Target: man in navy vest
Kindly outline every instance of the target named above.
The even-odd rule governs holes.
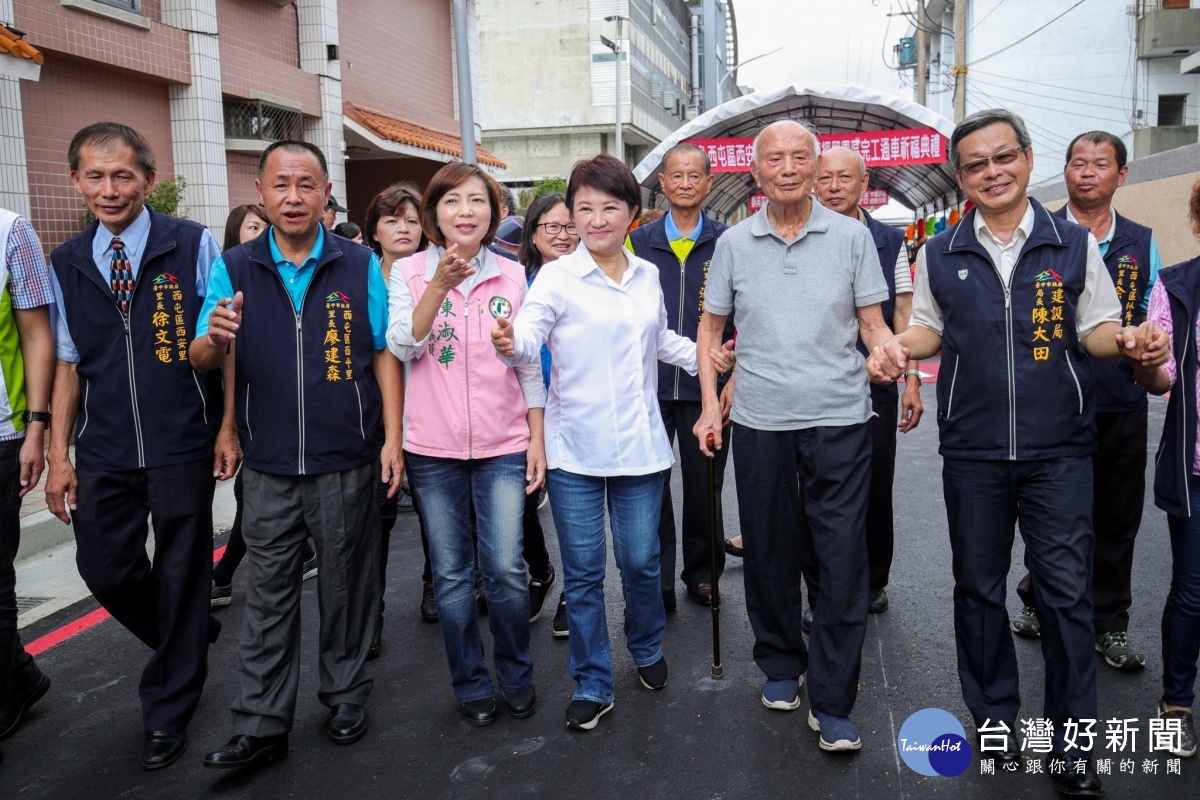
[[[889,606],[887,592],[894,545],[893,499],[897,430],[906,433],[918,425],[923,412],[920,390],[921,381],[918,362],[910,362],[906,368],[903,397],[894,383],[870,385],[874,416],[871,421],[872,445],[871,474],[866,523],[869,576],[869,613],[883,613]],[[859,201],[868,184],[869,176],[862,155],[844,147],[835,147],[822,152],[816,187],[822,206],[867,225],[876,246],[881,267],[890,295],[880,306],[884,320],[896,334],[907,329],[912,308],[912,284],[903,234],[894,228],[877,221],[859,206]],[[811,600],[819,593],[815,565],[809,561],[804,572],[809,591],[810,605],[805,617],[811,615]],[[868,353],[860,337],[857,347],[864,356]],[[802,534],[809,533],[804,525]],[[805,549],[811,551],[811,542]]]
[[[214,464],[214,441],[223,413],[209,398],[206,381],[194,370],[187,351],[218,246],[209,232],[196,223],[157,214],[145,206],[146,194],[155,182],[155,158],[148,141],[134,129],[106,121],[80,130],[67,151],[72,179],[97,222],[52,252],[52,284],[57,308],[55,377],[46,494],[48,508],[67,524],[74,523],[79,573],[96,599],[117,620],[154,651],[142,674],[140,688],[145,734],[142,763],[147,770],[169,766],[184,752],[186,727],[197,706],[207,673],[207,650],[221,627],[209,614],[212,556],[212,502],[215,476],[230,477],[236,465],[236,441],[231,425],[221,432]],[[146,555],[147,515],[154,524],[154,563]],[[77,472],[67,455],[73,431]]]
[[[691,143],[679,143],[665,153],[659,180],[672,208],[662,219],[633,231],[629,237],[635,254],[658,266],[670,330],[694,340],[702,311],[703,293],[714,248],[726,226],[704,214],[700,207],[712,188],[711,166],[706,151]],[[680,436],[680,467],[683,484],[682,543],[683,565],[680,576],[690,597],[703,605],[712,605],[711,561],[706,460],[692,431],[701,411],[700,381],[682,369],[659,362],[658,404],[670,439]],[[659,529],[661,580],[665,609],[675,611],[676,527],[669,479],[664,486]],[[720,495],[729,448],[716,452],[717,543],[724,539]],[[734,320],[729,316],[721,339],[726,342],[733,337]],[[717,550],[718,568],[723,570],[725,551]],[[718,376],[718,392],[726,386],[726,376]]]
[[[205,767],[233,768],[286,758],[300,675],[300,603],[304,541],[311,534],[317,544],[320,621],[320,700],[329,710],[325,731],[336,744],[354,744],[366,731],[365,703],[374,684],[364,668],[378,615],[379,509],[375,486],[381,479],[389,485],[389,498],[399,487],[402,468],[400,452],[401,403],[399,363],[386,352],[387,290],[377,261],[369,249],[324,231],[320,218],[331,188],[324,154],[311,143],[284,140],[271,144],[262,154],[256,186],[271,225],[261,237],[228,251],[212,266],[211,287],[190,353],[198,369],[215,369],[231,357],[238,429],[244,450],[244,529],[249,567],[245,620],[239,652],[239,689],[232,708],[234,735],[224,748],[206,755]]]
[[[1145,667],[1145,657],[1127,639],[1134,544],[1140,525],[1144,501],[1147,452],[1147,392],[1135,382],[1132,364],[1123,361],[1090,363],[1095,389],[1098,448],[1093,457],[1095,549],[1092,582],[1095,646],[1110,666],[1122,672],[1139,672]],[[1151,230],[1118,214],[1111,202],[1128,174],[1126,145],[1118,137],[1100,130],[1075,136],[1068,149],[1063,173],[1069,200],[1054,216],[1086,226],[1095,237],[1120,300],[1123,325],[1139,325],[1145,318],[1151,289],[1163,264]],[[1017,634],[1033,639],[1041,633],[1028,573],[1017,586],[1025,608],[1011,622]]]
[[[1017,662],[1005,607],[1006,581],[1017,519],[1030,556],[1033,592],[1041,617],[1045,658],[1044,716],[1053,726],[1050,773],[1060,793],[1087,796],[1103,792],[1090,759],[1095,740],[1071,732],[1097,727],[1096,671],[1091,630],[1092,476],[1091,456],[1095,449],[1093,394],[1086,356],[1111,360],[1123,354],[1145,364],[1166,361],[1166,335],[1120,325],[1120,305],[1097,245],[1087,229],[1053,217],[1026,193],[1033,166],[1033,147],[1022,120],[1009,111],[995,109],[976,112],[957,125],[948,145],[958,184],[975,205],[958,225],[929,240],[918,258],[911,326],[873,351],[867,366],[874,381],[901,376],[909,358],[927,358],[943,351],[938,387],[938,416],[944,487],[955,581],[954,610],[959,676],[965,702],[974,717],[982,756],[1015,770],[1021,758],[1015,729],[1020,705]]]

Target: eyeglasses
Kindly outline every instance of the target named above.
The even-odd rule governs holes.
[[[958,171],[972,177],[978,176],[986,170],[989,163],[993,163],[997,166],[1002,168],[1013,164],[1019,156],[1026,153],[1026,147],[1018,147],[1007,149],[994,154],[990,157],[974,160],[960,166]]]
[[[552,222],[541,223],[536,227],[543,227],[548,235],[556,236],[564,231],[569,235],[576,236],[576,226],[572,223],[563,224]]]

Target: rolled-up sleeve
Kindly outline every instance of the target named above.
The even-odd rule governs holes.
[[[1120,303],[1111,277],[1101,255],[1095,237],[1089,233],[1088,238],[1085,284],[1077,303],[1075,314],[1077,333],[1080,340],[1086,339],[1096,327],[1105,322],[1112,322],[1119,325],[1122,319]]]
[[[728,237],[722,236],[717,242],[709,269],[709,274],[704,286],[704,310],[720,316],[727,316],[733,312],[734,304],[734,294],[732,277],[733,265],[733,254]]]
[[[419,341],[413,338],[413,315],[415,307],[415,301],[401,269],[397,265],[392,268],[388,284],[388,324],[386,336],[387,349],[402,362],[414,361],[425,353],[428,340],[428,334]]]
[[[913,287],[912,314],[910,320],[910,327],[917,326],[927,329],[941,336],[944,328],[944,319],[942,310],[932,294],[928,276],[928,270],[926,260],[926,252],[923,247],[918,253]]]

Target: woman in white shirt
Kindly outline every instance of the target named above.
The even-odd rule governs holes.
[[[552,357],[550,389],[545,420],[549,491],[563,566],[569,629],[569,670],[578,685],[566,714],[569,727],[589,731],[613,705],[614,687],[604,598],[606,505],[611,522],[614,557],[620,571],[625,604],[625,634],[642,685],[652,690],[665,688],[668,668],[660,646],[666,619],[659,583],[657,528],[665,473],[674,461],[657,402],[657,363],[660,359],[696,374],[695,343],[670,331],[656,267],[623,248],[628,228],[640,211],[640,190],[629,168],[609,154],[577,162],[570,177],[566,201],[583,246],[560,258],[534,282],[513,324],[500,317],[491,337],[503,361],[513,366],[538,364],[540,345],[547,343]]]

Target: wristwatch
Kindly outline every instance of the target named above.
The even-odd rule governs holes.
[[[911,369],[904,372],[904,376],[906,381],[910,378],[915,377],[919,386],[922,383],[921,374],[917,369]]]
[[[42,422],[48,430],[50,428],[52,415],[47,411],[32,411],[26,410],[23,414],[23,421],[26,426],[33,422]]]

